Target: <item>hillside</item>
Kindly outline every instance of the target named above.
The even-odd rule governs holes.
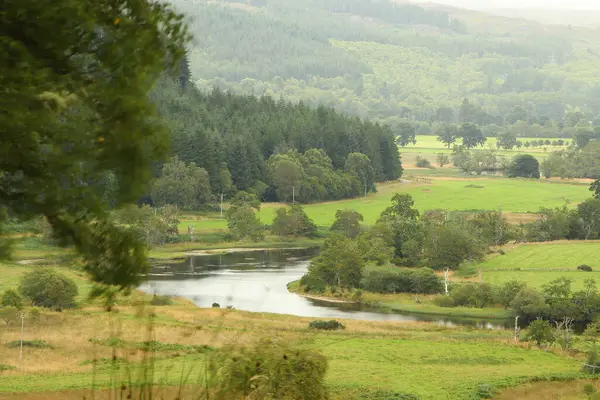
[[[200,88],[211,90],[214,86],[257,95],[268,94],[295,102],[302,100],[307,104],[332,106],[343,112],[382,121],[394,127],[406,120],[414,122],[421,133],[432,133],[431,122],[472,122],[481,125],[505,125],[507,114],[516,113],[531,125],[544,125],[559,131],[593,119],[600,114],[600,83],[595,73],[600,67],[600,35],[595,31],[564,26],[550,26],[446,6],[391,3],[385,1],[333,0],[319,1],[261,0],[196,1],[173,0],[174,4],[190,17],[194,41],[191,56],[191,74]],[[466,97],[472,105],[472,112],[461,116],[458,109]]]

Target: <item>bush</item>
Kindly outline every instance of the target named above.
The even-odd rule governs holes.
[[[588,265],[581,265],[577,267],[577,270],[583,271],[592,272],[592,267]]]
[[[7,289],[2,296],[2,300],[0,304],[3,307],[14,307],[20,310],[23,306],[23,299],[15,290],[11,289]]]
[[[492,398],[494,397],[498,390],[492,385],[488,384],[479,384],[477,388],[477,396],[480,398],[486,398],[484,399]]]
[[[449,296],[440,296],[434,300],[434,302],[437,306],[441,307],[450,308],[455,306],[455,303],[453,298]]]
[[[584,394],[588,396],[590,396],[598,391],[592,383],[586,383],[583,388]]]
[[[432,167],[431,163],[428,159],[417,156],[416,161],[416,167],[421,168],[430,168]]]
[[[29,315],[34,323],[38,323],[40,321],[42,313],[39,307],[31,307],[29,310]]]
[[[10,306],[6,307],[1,307],[0,310],[0,319],[4,322],[6,326],[8,326],[12,323],[16,323],[19,319],[19,311],[16,307]]]
[[[456,306],[465,306],[482,308],[493,303],[494,300],[493,295],[492,288],[489,284],[483,283],[467,283],[457,287],[451,292],[451,296]]]
[[[23,342],[22,341],[23,347],[34,348],[53,348],[53,346],[46,342],[42,340],[25,340]],[[7,347],[10,348],[19,348],[21,345],[21,340],[16,340],[18,341],[14,341],[7,343]]]
[[[538,346],[540,346],[545,343],[553,343],[555,339],[554,331],[551,325],[548,321],[538,318],[530,324],[525,337],[526,341],[535,341]]]
[[[262,340],[251,348],[241,349],[232,347],[223,349],[213,357],[211,365],[215,371],[216,385],[215,389],[217,398],[277,399],[296,400],[326,400],[328,395],[324,382],[325,375],[327,370],[327,361],[325,357],[316,351],[297,347],[292,347],[286,343],[278,342],[271,340]]]
[[[4,364],[0,364],[0,372],[8,371],[10,370],[14,370],[15,368],[16,367]]]
[[[317,277],[310,275],[305,275],[300,279],[300,284],[304,289],[305,292],[322,293],[326,290],[326,283],[322,280]]]
[[[316,321],[311,321],[309,324],[309,328],[313,329],[326,330],[341,330],[346,329],[344,325],[338,321],[334,320],[326,321],[318,320],[314,320]]]
[[[506,253],[503,249],[500,249],[499,252],[499,254],[503,256],[507,254]]]
[[[433,294],[440,293],[443,285],[441,278],[436,275],[434,271],[428,268],[410,269],[402,269],[388,264],[381,266],[370,264],[364,269],[361,287],[367,291],[379,293],[412,293]]]
[[[172,298],[170,296],[162,295],[157,295],[155,294],[151,300],[151,304],[155,306],[168,306],[173,304]]]
[[[215,303],[212,304],[212,308],[220,308],[220,304],[215,302]]]
[[[19,287],[19,292],[25,297],[31,300],[34,306],[49,308],[53,308],[59,310],[75,306],[75,298],[78,293],[78,289],[75,283],[70,279],[56,271],[46,268],[40,268],[25,274],[22,278]]]
[[[369,389],[364,389],[361,393],[357,395],[356,399],[361,400],[419,400],[418,396],[411,394],[400,393],[386,390],[376,389],[375,390]]]

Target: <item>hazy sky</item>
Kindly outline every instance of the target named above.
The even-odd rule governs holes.
[[[411,0],[415,2],[426,2],[452,5],[474,9],[507,8],[516,8],[531,7],[540,8],[563,9],[579,9],[600,10],[600,0]]]

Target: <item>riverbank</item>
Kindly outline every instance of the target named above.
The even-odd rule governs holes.
[[[420,314],[445,317],[470,318],[501,320],[507,320],[512,317],[512,311],[501,308],[485,308],[453,307],[449,308],[437,306],[434,301],[439,295],[390,294],[381,294],[361,291],[360,300],[356,300],[356,292],[338,290],[334,293],[329,292],[323,293],[315,293],[305,292],[305,288],[300,285],[300,281],[293,281],[288,284],[288,291],[306,298],[310,298],[333,303],[364,304],[384,312],[393,312],[413,314]]]
[[[291,241],[287,240],[282,240],[273,238],[257,242],[230,242],[212,243],[190,242],[163,245],[155,248],[149,251],[149,258],[152,260],[162,260],[179,259],[184,258],[189,255],[207,255],[222,254],[234,252],[253,251],[272,249],[293,249],[319,247],[323,244],[324,239],[312,239],[304,238]]]

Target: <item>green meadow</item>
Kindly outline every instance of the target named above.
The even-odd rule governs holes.
[[[496,210],[501,209],[506,212],[517,213],[535,213],[542,207],[558,207],[568,202],[572,207],[590,197],[589,185],[572,181],[556,181],[512,179],[498,177],[478,178],[465,178],[455,177],[439,178],[432,177],[428,178],[419,178],[410,182],[385,184],[378,185],[378,192],[370,194],[367,198],[358,198],[339,201],[305,205],[305,210],[318,226],[329,226],[334,222],[336,210],[349,209],[363,213],[365,225],[370,225],[376,222],[381,212],[390,205],[391,199],[395,193],[408,193],[413,197],[416,207],[422,212],[427,210],[440,209],[473,211],[478,210]],[[194,226],[197,232],[213,231],[226,229],[226,221],[214,216],[204,218],[195,216],[190,218],[183,218],[179,228],[182,233],[186,232],[189,225]],[[283,204],[267,203],[262,206],[259,217],[264,224],[271,224],[277,209],[284,206]]]

